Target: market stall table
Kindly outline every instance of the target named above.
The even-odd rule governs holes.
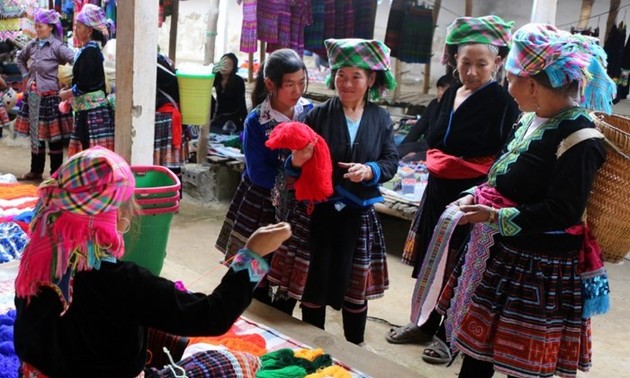
[[[341,363],[359,371],[366,377],[424,378],[424,376],[370,351],[348,342],[344,339],[299,320],[258,301],[254,300],[243,315],[247,319],[270,328],[312,348],[321,348],[328,354]]]

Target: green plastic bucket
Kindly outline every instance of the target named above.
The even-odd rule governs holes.
[[[174,214],[179,210],[179,192],[181,184],[176,175],[166,167],[160,166],[130,166],[136,181],[134,193],[135,198],[141,209],[141,214],[135,217],[130,231],[124,235],[125,247],[125,253],[122,260],[133,262],[147,269],[156,275],[160,275],[164,262],[171,222]]]
[[[125,253],[122,261],[131,261],[147,269],[156,275],[160,275],[164,262],[171,222],[174,212],[165,212],[156,214],[140,215],[134,219],[134,224],[131,230],[124,235],[125,247]]]

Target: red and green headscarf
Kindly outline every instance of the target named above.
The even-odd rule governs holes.
[[[454,47],[466,44],[485,44],[499,47],[510,47],[511,32],[514,22],[507,22],[495,15],[490,16],[474,17],[461,17],[457,18],[448,26],[446,35],[445,44],[442,60],[442,64],[446,64],[451,57],[451,53],[449,47]]]
[[[385,90],[393,90],[396,86],[396,81],[390,67],[390,50],[386,45],[381,42],[376,40],[354,39],[327,39],[324,43],[326,48],[330,67],[333,72],[343,67],[355,67],[371,71],[383,71],[385,75],[384,83],[380,88],[373,87],[369,90],[370,98],[376,100],[383,96]],[[326,83],[329,85],[333,79],[330,74],[326,79]]]
[[[544,71],[548,77],[553,88],[560,88],[574,81],[579,82],[580,94],[580,104],[589,109],[603,111],[608,113],[612,112],[612,102],[616,93],[616,86],[606,71],[606,54],[596,38],[580,35],[576,35],[557,29],[554,25],[532,23],[524,26],[515,32],[513,39],[513,45],[506,62],[506,70],[514,75],[524,77],[530,77]]]
[[[41,286],[51,287],[58,293],[64,306],[64,313],[70,305],[71,300],[73,276],[76,272],[93,269],[99,269],[101,261],[122,257],[124,253],[124,240],[117,227],[118,215],[118,208],[133,195],[135,185],[135,179],[129,166],[123,158],[111,151],[102,147],[92,147],[72,156],[48,179],[38,187],[38,200],[30,226],[31,238],[23,253],[16,281],[16,294],[20,297],[28,297],[36,295]]]

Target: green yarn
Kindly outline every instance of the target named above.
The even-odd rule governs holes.
[[[321,368],[327,367],[332,365],[332,359],[330,355],[326,354],[319,356],[312,362],[303,358],[295,357],[293,349],[286,348],[265,354],[260,358],[261,362],[261,367],[255,376],[258,378],[302,378],[309,374],[313,373]]]
[[[288,366],[283,368],[274,370],[259,370],[256,374],[256,378],[303,378],[308,374],[304,368],[297,366]]]

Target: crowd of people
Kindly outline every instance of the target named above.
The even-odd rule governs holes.
[[[429,173],[427,187],[407,237],[403,260],[410,265],[416,282],[408,325],[391,329],[385,336],[391,344],[426,343],[422,358],[429,363],[447,364],[460,352],[464,357],[459,377],[492,377],[495,371],[514,377],[572,376],[591,367],[590,316],[606,311],[607,279],[602,271],[594,281],[583,269],[602,257],[582,217],[596,172],[607,159],[601,137],[595,130],[589,110],[610,112],[616,86],[605,72],[606,56],[595,39],[564,32],[549,24],[528,24],[512,33],[513,23],[494,16],[456,18],[447,30],[442,62],[452,68],[453,76],[439,79],[437,96],[401,147],[394,142],[394,126],[388,111],[375,102],[397,85],[390,66],[390,49],[379,40],[329,39],[324,43],[330,68],[327,85],[336,94],[317,106],[302,97],[308,85],[308,69],[294,49],[276,49],[261,65],[251,97],[252,111],[246,113],[244,80],[236,74],[238,58],[226,53],[217,65],[215,87],[217,104],[211,123],[216,132],[241,133],[246,166],[216,242],[230,269],[212,295],[189,293],[133,264],[117,260],[124,254],[123,236],[136,210],[133,199],[134,178],[127,163],[113,152],[113,111],[108,101],[101,49],[111,32],[101,8],[86,5],[78,16],[74,31],[81,50],[74,54],[53,37],[58,20],[52,11],[37,15],[38,36],[20,55],[28,99],[20,110],[18,131],[31,136],[32,164],[26,179],[42,179],[47,143],[51,160],[51,177],[40,185],[30,241],[23,255],[16,283],[15,345],[24,377],[141,376],[145,367],[148,328],[183,336],[216,335],[226,331],[254,298],[291,315],[299,305],[302,320],[324,330],[328,306],[342,313],[345,340],[364,347],[369,301],[383,296],[389,285],[385,237],[373,204],[382,200],[378,186],[395,176],[401,156],[424,152]],[[317,136],[298,149],[272,149],[268,142],[277,126],[288,122]],[[331,172],[332,194],[324,201],[300,201],[296,189],[301,179],[318,186],[322,172]],[[53,65],[74,63],[72,88],[61,89],[53,78]],[[177,95],[165,85],[157,106],[177,110]],[[330,157],[324,171],[306,169],[320,153]],[[174,67],[158,56],[165,80],[174,80]],[[74,120],[58,110],[60,100],[73,102]],[[41,63],[25,68],[27,59],[45,56]],[[69,141],[69,160],[62,162],[64,141]],[[572,145],[559,148],[570,137]]]

